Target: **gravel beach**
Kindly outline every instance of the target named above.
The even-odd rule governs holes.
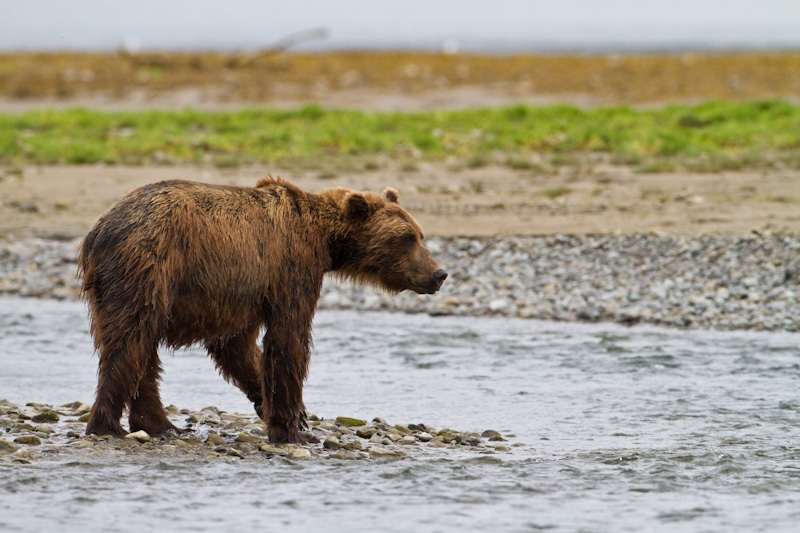
[[[466,433],[448,429],[438,430],[424,424],[390,424],[380,417],[370,422],[348,417],[324,420],[314,415],[308,415],[309,430],[320,442],[301,445],[272,444],[267,442],[265,424],[255,416],[224,412],[212,406],[196,411],[167,406],[166,411],[176,424],[188,430],[180,435],[170,433],[160,436],[152,436],[143,431],[130,433],[122,440],[108,436],[84,435],[91,405],[78,401],[58,406],[29,401],[24,407],[0,399],[0,427],[4,436],[0,441],[0,463],[16,463],[27,464],[41,460],[76,460],[89,457],[96,460],[103,456],[148,454],[159,458],[184,457],[230,460],[286,460],[293,461],[306,459],[373,460],[396,460],[433,452],[439,448],[464,450],[483,455],[510,452],[512,447],[521,445],[510,442],[497,431],[487,430],[480,433]]]
[[[672,236],[645,234],[487,238],[435,237],[425,241],[450,276],[440,293],[432,297],[403,293],[396,297],[328,278],[319,305],[322,309],[380,310],[438,315],[501,316],[568,321],[610,321],[628,324],[645,323],[685,328],[742,329],[800,331],[800,235],[763,232],[748,235]],[[0,243],[0,295],[66,299],[78,298],[79,281],[76,277],[76,257],[79,240],[65,241],[30,239]]]

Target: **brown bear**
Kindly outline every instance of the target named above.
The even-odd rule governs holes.
[[[307,437],[302,391],[309,362],[312,321],[325,273],[380,287],[394,294],[408,289],[424,295],[437,292],[447,276],[424,245],[421,228],[398,203],[397,191],[388,187],[381,196],[338,188],[314,194],[305,192],[285,181],[268,177],[253,187],[220,186],[184,181],[164,181],[133,190],[98,220],[80,245],[79,274],[83,275],[82,294],[89,306],[92,333],[99,356],[98,386],[86,433],[124,435],[120,420],[125,405],[129,409],[130,431],[144,430],[152,435],[178,429],[168,420],[160,399],[158,381],[162,369],[157,351],[159,346],[180,347],[202,341],[223,377],[243,391],[266,423],[271,442],[304,442]],[[256,339],[264,329],[261,349]]]

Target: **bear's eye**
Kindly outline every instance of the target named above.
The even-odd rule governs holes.
[[[401,237],[403,244],[407,245],[411,245],[416,244],[417,238],[416,234],[412,233],[404,235],[402,238]]]

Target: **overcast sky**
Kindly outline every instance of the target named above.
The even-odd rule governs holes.
[[[637,0],[400,0],[309,0],[303,1],[235,0],[0,0],[0,50],[113,49],[125,44],[151,49],[231,49],[264,47],[293,32],[314,28],[327,28],[328,38],[302,48],[436,48],[447,42],[457,42],[463,49],[508,50],[553,46],[557,48],[628,47],[665,47],[697,44],[708,47],[753,47],[776,46],[800,48],[800,0],[679,0],[659,1]]]

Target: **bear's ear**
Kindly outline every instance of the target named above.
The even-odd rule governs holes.
[[[350,221],[365,221],[371,214],[371,208],[363,195],[358,193],[351,193],[346,200],[346,219]]]
[[[387,187],[383,192],[382,196],[387,202],[394,203],[398,203],[398,194],[397,190],[391,187]]]

